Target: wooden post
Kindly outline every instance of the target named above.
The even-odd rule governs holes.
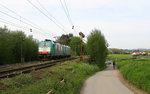
[[[25,40],[24,36],[20,36],[21,40],[21,46],[20,50],[21,58],[21,63],[24,63],[23,50],[22,45],[24,40]]]

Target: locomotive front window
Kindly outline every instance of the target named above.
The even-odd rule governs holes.
[[[50,43],[41,43],[40,42],[39,47],[50,47]]]
[[[43,47],[43,43],[39,43],[39,47]]]

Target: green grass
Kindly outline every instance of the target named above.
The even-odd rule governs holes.
[[[132,55],[127,55],[129,54],[126,55],[122,54],[120,55],[108,55],[107,59],[108,58],[110,60],[120,60],[125,59],[123,60],[128,59],[132,58]]]
[[[85,80],[86,79],[98,71],[100,71],[99,67],[98,67],[94,65],[89,65],[82,62],[76,61],[70,61],[72,62],[67,62],[57,65],[54,67],[48,68],[33,72],[29,74],[23,74],[13,78],[9,79],[0,80],[0,85],[3,85],[1,86],[0,87],[0,94],[45,94],[52,90],[52,93],[55,94],[79,94],[80,92],[80,90]],[[75,63],[78,62],[80,63]]]
[[[131,57],[124,55],[126,56],[120,55],[122,56],[117,55],[119,56],[115,55],[114,57],[113,55],[109,57],[113,58],[117,60],[116,63],[117,61],[117,66],[124,77],[125,78],[130,82],[135,85],[139,88],[144,90],[148,92],[148,94],[150,94],[150,58],[144,57],[131,58]]]

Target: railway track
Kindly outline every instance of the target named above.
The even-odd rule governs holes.
[[[53,61],[51,62],[40,64],[27,66],[13,69],[4,70],[0,71],[0,79],[13,77],[20,74],[25,73],[29,73],[29,72],[41,69],[53,66],[59,63],[70,60],[77,59],[75,58],[68,58],[66,59]]]

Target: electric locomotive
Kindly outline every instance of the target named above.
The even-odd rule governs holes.
[[[69,46],[63,45],[50,40],[47,40],[39,42],[39,46],[38,50],[39,54],[39,59],[50,59],[55,58],[70,57],[71,55],[71,51]]]

